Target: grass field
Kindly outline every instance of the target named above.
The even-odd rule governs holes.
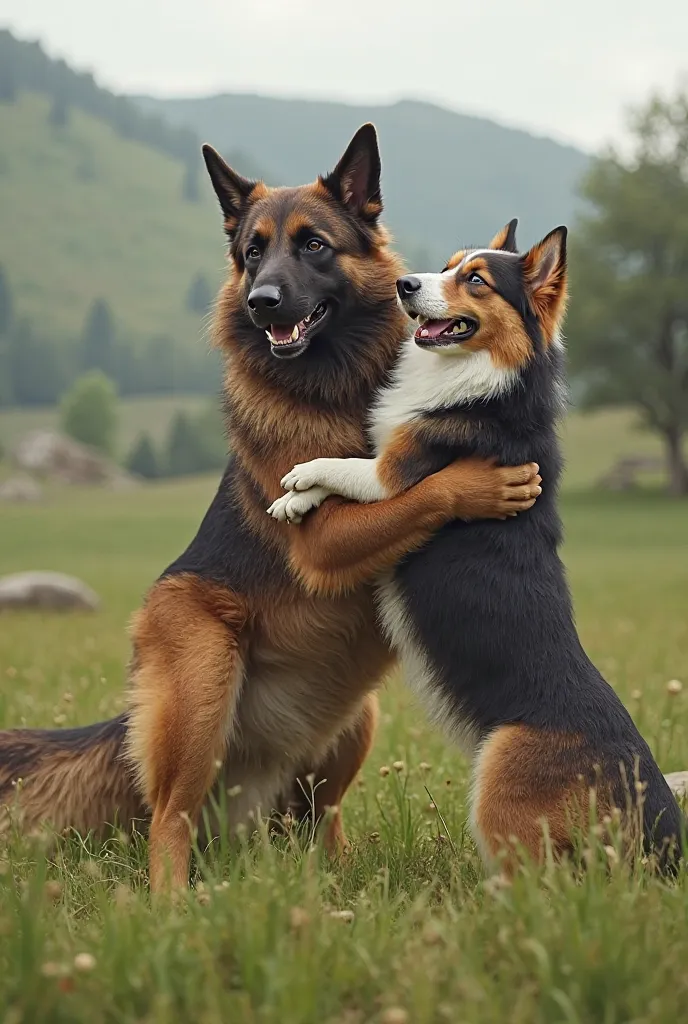
[[[0,1022],[235,1022],[239,1024],[493,1024],[654,1024],[685,1019],[688,1002],[688,877],[669,885],[614,863],[610,874],[596,862],[582,878],[561,869],[524,872],[509,889],[486,880],[465,827],[468,767],[459,755],[430,729],[398,679],[383,694],[384,717],[376,748],[344,807],[353,850],[342,863],[326,863],[319,850],[293,839],[268,842],[263,833],[236,852],[222,848],[204,858],[196,890],[176,910],[148,904],[144,844],[116,839],[94,852],[74,837],[46,858],[42,841],[12,841],[0,854]],[[0,726],[74,725],[112,714],[122,708],[127,618],[152,580],[190,537],[214,487],[211,479],[153,486],[132,494],[62,491],[46,506],[0,510],[0,573],[37,567],[73,572],[98,589],[104,603],[98,614],[63,617],[10,614],[0,617]],[[565,551],[583,643],[623,696],[665,771],[688,767],[688,507],[648,492],[629,499],[597,496],[574,489],[562,502],[568,536]],[[666,688],[669,679],[683,680],[684,691],[674,696]]]

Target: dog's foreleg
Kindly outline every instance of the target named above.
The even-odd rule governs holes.
[[[319,458],[303,464],[298,464],[282,479],[281,484],[287,490],[301,492],[314,488],[323,488],[330,494],[336,494],[349,499],[363,503],[378,502],[389,495],[377,477],[377,459],[363,459],[359,458],[343,459]]]

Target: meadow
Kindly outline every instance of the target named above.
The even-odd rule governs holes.
[[[654,1024],[685,1019],[688,1002],[688,876],[662,883],[640,865],[630,869],[612,850],[594,849],[585,874],[559,867],[525,868],[510,887],[485,876],[466,828],[467,763],[426,722],[400,679],[394,676],[382,692],[383,719],[375,750],[344,804],[351,853],[332,863],[307,836],[269,837],[263,827],[240,847],[199,851],[195,889],[176,907],[149,904],[144,840],[117,835],[100,847],[74,835],[47,849],[45,837],[12,838],[0,847],[0,1022],[27,1022],[236,1022],[240,1024],[488,1024],[507,1021],[511,1024]],[[128,494],[88,491],[51,492],[45,505],[0,510],[0,574],[35,567],[71,572],[96,588],[104,603],[95,615],[6,614],[0,618],[0,726],[72,726],[112,715],[122,708],[128,650],[125,624],[150,583],[188,541],[214,488],[214,479],[204,478],[149,486]],[[628,434],[629,420],[572,420],[565,429],[570,468],[562,504],[566,530],[565,556],[584,645],[627,704],[665,771],[688,768],[688,507],[649,490],[628,497],[598,494],[589,485],[617,454],[644,449],[645,440]]]

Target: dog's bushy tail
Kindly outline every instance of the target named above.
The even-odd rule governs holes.
[[[23,729],[0,731],[0,831],[6,830],[14,822],[26,833],[46,824],[58,831],[73,828],[81,834],[102,832],[105,827],[116,823],[123,828],[129,828],[134,820],[146,818],[146,813],[132,774],[122,756],[127,727],[127,715],[122,714],[113,719],[80,728],[51,730]]]

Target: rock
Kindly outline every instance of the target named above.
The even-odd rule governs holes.
[[[40,484],[29,475],[22,473],[6,479],[0,486],[0,502],[16,503],[37,502],[43,500],[43,489]]]
[[[598,480],[597,486],[606,490],[621,492],[632,490],[638,483],[638,476],[645,473],[655,474],[664,472],[666,468],[665,462],[660,458],[649,456],[631,456],[621,458]]]
[[[678,798],[688,795],[688,771],[678,771],[665,775],[665,778],[670,788]]]
[[[69,610],[95,610],[99,607],[100,601],[96,593],[89,587],[78,579],[60,573],[37,571],[32,571],[0,577],[0,611],[10,609]]]
[[[35,430],[26,435],[15,448],[12,457],[18,469],[67,484],[82,485],[99,485],[120,489],[136,486],[136,480],[110,460],[95,450],[57,432],[48,430]]]

